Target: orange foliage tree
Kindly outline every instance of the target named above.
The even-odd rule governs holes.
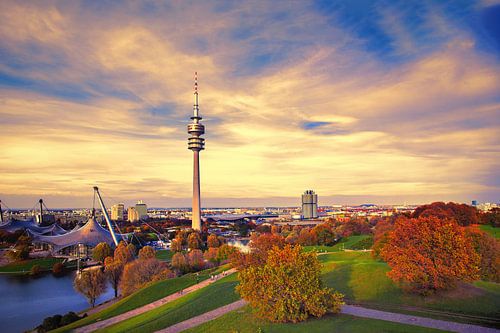
[[[208,236],[207,241],[207,247],[210,248],[216,248],[220,246],[219,241],[216,235],[214,234],[212,234]]]
[[[480,271],[481,279],[496,282],[500,282],[500,242],[488,234],[477,229],[468,229],[467,231],[468,235],[472,242],[474,248],[480,257]]]
[[[459,204],[451,202],[447,203],[441,202],[436,202],[429,204],[420,206],[416,208],[412,215],[413,218],[424,217],[433,217],[453,219],[461,226],[467,226],[471,224],[477,224],[479,221],[478,213],[476,208],[465,204]]]
[[[235,288],[238,292],[254,309],[259,316],[275,322],[299,322],[307,319],[310,315],[320,317],[328,312],[338,313],[342,303],[343,295],[323,287],[320,276],[321,266],[315,253],[303,253],[300,246],[287,245],[283,248],[275,247],[269,251],[263,264],[254,263],[239,273],[239,285]]]
[[[247,254],[239,252],[240,251],[236,252],[231,255],[231,261],[234,266],[238,268],[244,268],[250,265],[261,265],[265,263],[267,259],[267,255],[269,250],[276,246],[280,248],[283,248],[285,244],[285,239],[281,235],[268,233],[265,233],[260,235],[252,235],[249,245],[251,252]]]
[[[458,281],[469,281],[478,278],[479,266],[479,257],[466,236],[465,232],[453,219],[441,219],[433,217],[423,217],[416,219],[399,218],[396,222],[393,230],[389,234],[387,243],[382,250],[382,256],[392,269],[387,274],[390,278],[401,285],[404,289],[422,294],[428,294],[435,291],[454,287]]]
[[[156,280],[156,276],[160,275],[163,277],[168,276],[172,277],[173,275],[168,269],[166,264],[156,259],[150,259],[136,260],[125,265],[120,285],[123,295],[128,295],[141,288],[149,282]]]

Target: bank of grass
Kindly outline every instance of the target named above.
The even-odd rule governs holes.
[[[348,333],[381,332],[399,333],[442,332],[438,330],[402,324],[379,320],[355,317],[348,315],[327,315],[321,318],[312,318],[300,323],[272,323],[257,318],[253,315],[249,306],[244,307],[244,308],[230,312],[225,315],[196,327],[182,332],[189,333],[211,333],[228,332],[251,333],[259,332],[272,333],[283,333],[306,332],[311,333],[334,332],[338,333],[343,332]]]
[[[325,252],[336,252],[341,251],[346,248],[347,250],[355,248],[358,243],[362,242],[371,237],[371,235],[355,235],[357,236],[352,236],[344,238],[338,243],[332,246],[305,246],[304,251],[308,252],[316,250],[318,253]]]
[[[438,311],[456,314],[456,318],[462,315],[469,315],[494,319],[500,317],[500,298],[498,294],[498,284],[494,283],[478,282],[474,284],[462,284],[456,290],[426,297],[404,293],[386,274],[390,269],[386,263],[374,260],[370,253],[358,252],[340,252],[319,256],[319,260],[323,263],[323,280],[326,285],[336,289],[344,294],[347,302],[394,312],[412,313],[424,316],[436,316]],[[451,318],[447,320],[456,320]]]
[[[117,332],[138,332],[142,333],[149,332],[153,332],[171,326],[175,324],[233,302],[239,299],[234,289],[237,284],[237,278],[236,274],[232,274],[207,286],[173,301],[149,311],[98,331],[110,333]]]
[[[195,284],[196,282],[196,273],[191,273],[176,278],[155,282],[113,304],[103,310],[88,316],[71,324],[50,332],[68,332],[73,329],[113,317],[137,308],[177,292]],[[226,265],[220,267],[199,272],[198,279],[200,282],[207,279],[213,274],[217,274],[230,268]]]
[[[500,228],[498,227],[494,227],[490,225],[480,225],[479,228],[483,231],[488,233],[497,239],[500,238]]]
[[[64,260],[61,258],[55,258],[49,257],[51,258],[44,258],[30,259],[17,262],[10,263],[7,265],[0,267],[0,273],[7,273],[18,274],[29,273],[31,269],[34,265],[39,265],[42,271],[48,271],[52,270],[53,265],[58,262],[62,262]]]

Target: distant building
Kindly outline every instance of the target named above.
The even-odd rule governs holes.
[[[472,200],[471,205],[475,207],[478,205],[477,200]]]
[[[135,206],[136,211],[137,211],[139,218],[140,219],[147,219],[148,217],[147,210],[147,206],[141,199]]]
[[[120,204],[116,204],[111,207],[111,219],[117,221],[122,221],[124,218],[124,204],[122,203],[118,203]]]
[[[140,220],[139,214],[138,213],[135,207],[129,207],[128,210],[128,221],[131,222],[136,222]]]
[[[306,190],[302,196],[302,215],[304,219],[306,219],[317,218],[318,216],[317,194],[312,190]]]

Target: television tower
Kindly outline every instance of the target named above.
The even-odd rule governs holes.
[[[192,122],[187,127],[188,133],[191,135],[188,139],[188,149],[193,151],[193,187],[192,210],[192,228],[195,230],[201,230],[201,216],[200,193],[199,157],[199,152],[204,149],[205,139],[200,137],[205,133],[205,128],[200,122],[202,118],[199,113],[198,96],[198,81],[197,72],[195,72],[194,92],[195,98],[195,102],[193,110],[193,115],[191,118]]]

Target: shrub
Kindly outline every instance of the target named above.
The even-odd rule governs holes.
[[[32,266],[30,270],[30,275],[33,276],[38,276],[40,274],[42,270],[40,265],[36,264]]]
[[[57,276],[62,275],[64,272],[64,265],[60,262],[58,262],[53,265],[52,270],[53,274]]]

